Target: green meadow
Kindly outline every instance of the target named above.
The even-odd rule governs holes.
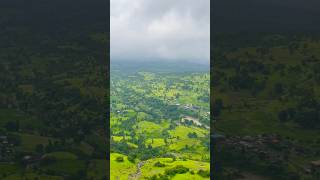
[[[111,158],[110,162],[111,174],[111,179],[148,179],[152,180],[161,179],[188,179],[193,180],[210,178],[209,132],[209,77],[208,72],[197,72],[183,73],[140,70],[121,74],[117,67],[114,67],[111,72],[111,118],[110,122],[111,136]]]
[[[320,47],[320,40],[318,34],[270,34],[232,35],[232,40],[221,34],[216,36],[217,41],[216,50],[214,54],[215,62],[213,69],[213,81],[212,86],[214,97],[215,116],[214,129],[215,133],[225,136],[225,141],[221,143],[217,159],[218,163],[223,167],[221,172],[217,173],[217,179],[223,178],[245,176],[249,173],[269,179],[318,179],[319,171],[312,168],[312,162],[320,159],[319,133],[320,123],[318,114],[320,105],[319,77],[320,57],[319,51]]]

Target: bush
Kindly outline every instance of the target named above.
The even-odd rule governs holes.
[[[188,136],[190,138],[197,138],[198,136],[196,132],[190,133],[189,131]]]
[[[189,168],[187,168],[181,165],[179,165],[175,166],[175,167],[171,169],[167,169],[165,172],[166,175],[173,176],[177,174],[183,174],[189,171]]]
[[[153,175],[153,176],[148,179],[150,180],[157,180],[157,175]]]
[[[42,159],[40,162],[40,165],[43,166],[44,166],[52,164],[58,160],[54,157],[46,156],[43,158]]]
[[[169,180],[169,177],[166,175],[159,174],[159,176],[155,175],[154,175],[150,178],[148,179],[151,180]]]
[[[130,154],[129,153],[128,158],[129,161],[134,163],[136,158],[136,155],[134,154]]]
[[[159,161],[155,163],[154,166],[157,167],[165,167],[165,164],[164,164]]]
[[[35,151],[38,153],[42,154],[44,152],[44,148],[43,144],[37,144],[35,148]]]
[[[288,115],[287,111],[280,111],[278,114],[278,119],[281,121],[279,122],[284,122],[288,121]]]
[[[203,177],[210,177],[210,172],[206,170],[199,170],[197,174]]]
[[[123,162],[124,161],[123,157],[120,156],[116,158],[116,161],[119,162]]]
[[[5,128],[9,131],[11,131],[15,132],[19,130],[19,122],[18,121],[14,122],[10,121],[5,124]]]

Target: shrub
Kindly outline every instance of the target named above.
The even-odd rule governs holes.
[[[136,155],[134,154],[130,154],[129,153],[128,158],[129,161],[134,163],[136,158]]]
[[[124,161],[123,157],[120,156],[116,158],[116,161],[119,162],[123,162]]]
[[[190,133],[189,131],[188,136],[190,138],[197,138],[198,137],[196,132]]]
[[[160,175],[153,175],[153,176],[148,179],[150,180],[169,180],[169,177],[166,175],[158,174]]]
[[[164,164],[159,161],[155,163],[154,166],[157,167],[165,167],[165,164]]]
[[[197,174],[203,177],[210,177],[210,172],[206,170],[199,170]]]
[[[175,166],[175,167],[171,169],[167,169],[165,172],[166,175],[173,176],[177,174],[183,174],[189,171],[189,168],[187,168],[181,165],[179,165]]]

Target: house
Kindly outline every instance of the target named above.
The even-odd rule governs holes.
[[[0,136],[0,161],[4,162],[8,161],[12,161],[11,160],[13,157],[14,152],[12,148],[13,146],[13,144],[11,143],[9,143],[8,137],[4,135]]]
[[[315,160],[317,161],[312,161],[310,162],[312,170],[316,171],[314,170],[320,170],[320,160]]]
[[[31,164],[39,162],[41,160],[41,156],[35,155],[27,155],[22,158],[22,162],[26,164]]]
[[[189,116],[183,116],[181,120],[182,123],[188,122],[192,122],[194,124],[198,126],[201,126],[203,124],[199,122],[199,119]]]

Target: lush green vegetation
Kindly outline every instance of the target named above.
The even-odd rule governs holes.
[[[320,159],[320,136],[319,132],[320,126],[319,110],[320,106],[320,83],[319,79],[320,55],[320,39],[318,35],[312,34],[233,34],[225,35],[221,34],[216,36],[213,54],[214,60],[212,83],[215,121],[213,131],[226,136],[222,141],[216,140],[216,162],[220,170],[216,172],[217,178],[232,178],[251,175],[255,175],[276,179],[319,179],[319,171],[313,167],[312,162]]]
[[[121,67],[120,62],[111,67],[111,119],[110,123],[111,135],[111,179],[148,179],[152,180],[159,179],[209,179],[209,165],[210,160],[209,149],[209,126],[210,122],[209,103],[209,75],[208,71],[203,71],[177,72],[179,67],[175,70],[169,70],[158,65],[153,65],[151,70],[146,64],[140,63],[141,67],[145,66],[145,70],[125,67]]]
[[[0,179],[106,179],[107,164],[105,151],[107,147],[105,131],[106,125],[105,117],[108,88],[105,78],[106,66],[106,58],[105,48],[107,41],[104,3],[93,1],[87,4],[81,0],[75,3],[60,0],[54,1],[27,1],[14,0],[0,2],[1,29],[0,44],[0,173]]]

